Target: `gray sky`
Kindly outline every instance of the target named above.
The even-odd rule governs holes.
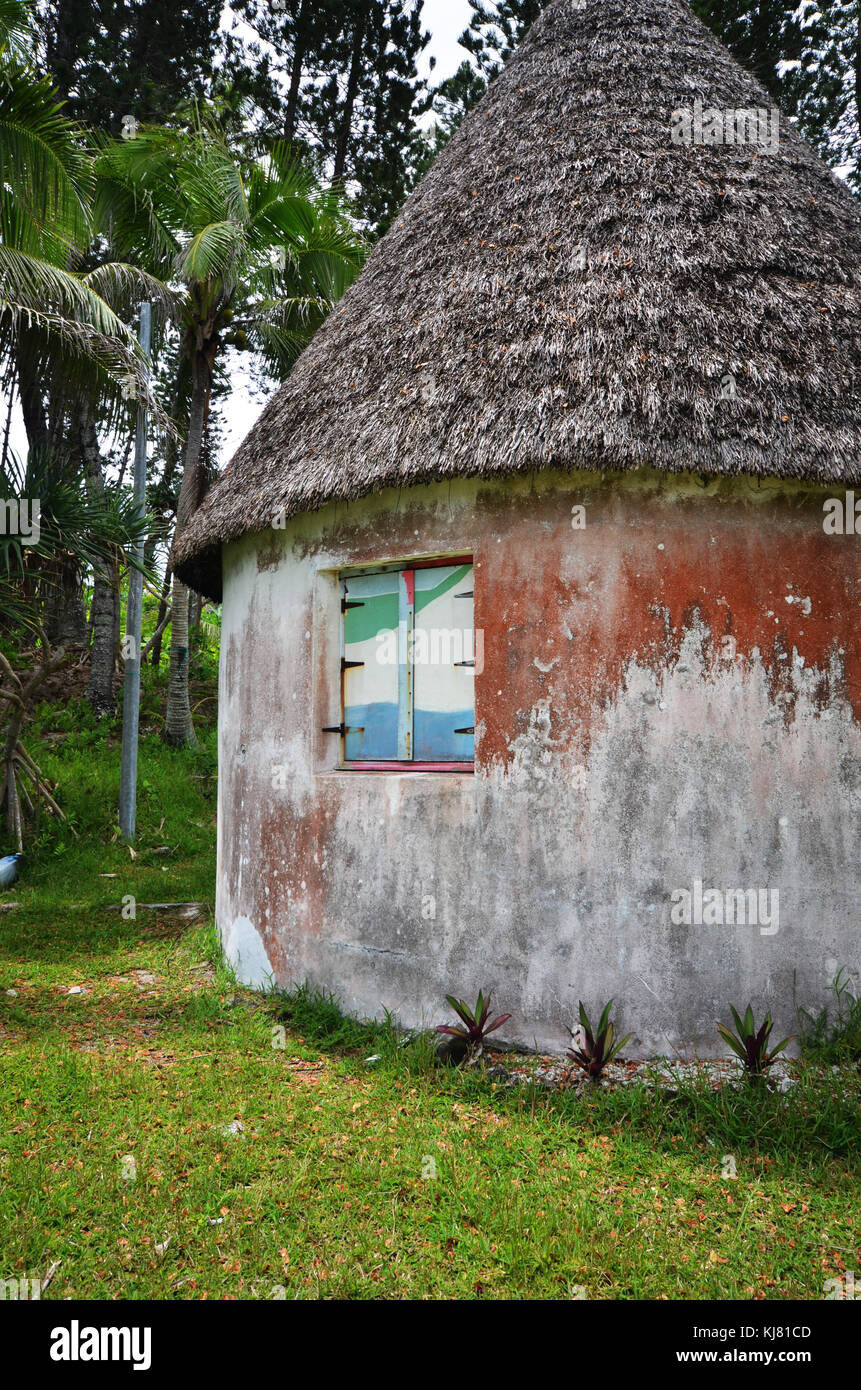
[[[466,27],[471,13],[469,0],[425,0],[423,12],[423,23],[433,36],[426,55],[436,57],[437,65],[434,75],[435,80],[441,81],[452,74],[467,55],[458,45],[457,40]]]

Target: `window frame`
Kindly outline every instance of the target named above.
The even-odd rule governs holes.
[[[379,760],[346,759],[346,674],[345,613],[342,602],[339,623],[339,663],[340,669],[339,690],[340,726],[339,770],[347,772],[392,772],[457,773],[474,774],[475,759],[456,761],[421,761],[413,759]],[[340,568],[337,574],[339,598],[342,584],[352,578],[385,573],[400,573],[462,565],[475,566],[474,556],[468,552],[418,559],[405,559]],[[473,720],[475,717],[475,695],[473,695]]]

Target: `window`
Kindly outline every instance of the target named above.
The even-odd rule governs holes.
[[[473,560],[460,558],[352,574],[342,580],[342,754],[345,767],[408,764],[439,770],[462,769],[474,760],[474,685],[476,658],[473,618]]]

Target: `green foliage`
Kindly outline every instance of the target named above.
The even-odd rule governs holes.
[[[614,1041],[615,1029],[610,1020],[610,1012],[614,1001],[610,1000],[603,1009],[597,1029],[593,1029],[582,1001],[579,1004],[579,1016],[582,1035],[580,1045],[574,1049],[569,1049],[567,1055],[592,1081],[601,1080],[605,1066],[614,1060],[633,1035],[629,1034],[621,1040]],[[576,1031],[572,1031],[572,1038],[577,1042]]]
[[[0,61],[25,64],[29,58],[36,39],[35,7],[24,0],[0,0]]]
[[[861,1063],[861,999],[856,992],[851,976],[845,967],[841,967],[831,985],[834,998],[833,1008],[824,1007],[817,1015],[805,1009],[799,1009],[799,1020],[802,1026],[801,1043],[802,1055],[822,1062],[838,1065],[850,1062]]]
[[[495,77],[514,52],[527,31],[546,7],[548,0],[495,0],[490,5],[484,0],[469,0],[473,13],[468,26],[460,38],[460,44],[471,53],[476,67],[486,84]]]
[[[734,1007],[730,1008],[736,1028],[735,1034],[726,1026],[721,1023],[716,1024],[720,1035],[742,1061],[748,1076],[755,1078],[763,1076],[793,1039],[789,1036],[769,1051],[769,1041],[773,1026],[771,1015],[767,1014],[760,1028],[756,1028],[752,1007],[748,1005],[743,1021]]]
[[[446,1035],[463,1043],[465,1054],[477,1055],[481,1052],[485,1039],[510,1019],[511,1013],[505,1013],[489,1021],[491,1010],[491,998],[480,991],[474,1009],[452,995],[446,996],[446,1001],[462,1021],[463,1027],[456,1025],[440,1025],[435,1029],[438,1034]]]
[[[0,181],[5,189],[0,205],[0,383],[8,390],[14,380],[40,394],[47,378],[53,388],[55,412],[68,392],[96,385],[112,400],[115,410],[124,409],[130,385],[138,398],[156,409],[149,393],[143,359],[132,334],[103,297],[99,288],[69,267],[81,257],[93,233],[92,211],[93,169],[82,130],[63,113],[53,82],[24,61],[15,25],[16,6],[8,0],[0,24]],[[20,28],[25,33],[30,23],[29,7],[19,4]],[[135,278],[135,272],[129,267],[124,274],[127,282]]]
[[[549,0],[496,0],[491,6],[484,0],[469,0],[473,12],[468,25],[458,41],[471,55],[454,74],[436,87],[431,95],[431,106],[437,118],[429,140],[425,142],[424,165],[428,165],[484,94],[489,84],[512,55],[535,20],[546,6]]]
[[[72,116],[93,128],[118,134],[123,116],[133,116],[142,121],[166,121],[181,104],[205,95],[211,86],[222,8],[221,0],[195,0],[194,4],[178,5],[171,0],[99,0],[46,0],[42,18],[47,64],[53,82],[68,102]]]
[[[304,982],[295,986],[291,990],[278,992],[274,997],[273,1016],[290,1027],[306,1041],[325,1048],[336,1048],[351,1052],[374,1053],[385,1045],[390,1052],[397,1044],[397,1035],[393,1020],[387,1013],[383,1022],[357,1020],[345,1013],[335,995]]]
[[[88,206],[92,183],[92,164],[81,142],[79,129],[63,113],[49,78],[34,72],[19,61],[0,57],[0,177],[15,196],[0,201],[0,233],[5,244],[54,260],[68,252],[70,242],[79,247],[86,243],[89,231]]]
[[[367,248],[352,228],[339,194],[321,187],[309,166],[300,162],[286,145],[276,144],[265,161],[243,159],[219,134],[210,116],[197,118],[190,129],[144,128],[134,140],[106,143],[98,159],[97,213],[120,257],[143,265],[163,282],[178,276],[185,290],[174,310],[190,356],[202,343],[217,345],[240,334],[271,371],[283,376],[362,266]]]
[[[0,621],[39,631],[40,601],[48,597],[55,584],[55,566],[63,556],[74,556],[76,560],[90,566],[118,557],[135,568],[140,568],[135,552],[138,541],[144,538],[150,523],[149,518],[140,516],[130,491],[97,494],[86,490],[78,483],[66,481],[62,467],[52,458],[31,450],[25,466],[10,452],[0,467],[0,496],[29,505],[39,503],[38,525],[29,540],[7,528],[0,537]]]
[[[328,0],[324,5],[310,0],[285,0],[276,7],[263,0],[238,0],[233,9],[250,25],[255,35],[250,44],[227,38],[222,93],[248,128],[249,110],[255,112],[254,124],[266,131],[279,131],[290,144],[306,153],[323,176],[350,190],[353,209],[374,240],[388,228],[421,173],[424,144],[416,124],[428,105],[425,84],[418,74],[418,63],[429,37],[422,24],[422,0]]]
[[[118,835],[121,714],[97,721],[88,702],[80,697],[59,705],[44,703],[37,708],[32,731],[40,740],[39,762],[79,839],[70,838],[69,829],[43,811],[39,828],[27,846],[27,876],[22,885],[23,902],[45,913],[68,902],[69,883],[75,883],[76,900],[83,903],[118,902],[124,892],[133,891],[144,900],[163,901],[171,896],[209,901],[214,877],[214,799],[208,791],[216,757],[216,733],[212,725],[200,727],[199,747],[176,754],[164,748],[158,733],[163,689],[145,672],[138,778],[138,832],[134,860]],[[64,875],[58,880],[54,864],[62,857]],[[169,847],[169,855],[153,855],[154,848]]]

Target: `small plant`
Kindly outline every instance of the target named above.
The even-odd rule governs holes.
[[[769,1052],[768,1045],[773,1026],[772,1018],[768,1013],[760,1029],[756,1029],[752,1007],[748,1005],[743,1021],[733,1006],[729,1006],[736,1026],[736,1034],[721,1023],[716,1023],[720,1035],[741,1059],[748,1075],[755,1078],[763,1076],[793,1039],[789,1036]]]
[[[823,1063],[834,1064],[861,1063],[861,999],[853,988],[852,979],[845,967],[841,967],[830,987],[836,1004],[832,1012],[824,1007],[816,1016],[801,1007],[798,1011],[802,1027],[801,1046],[805,1056]]]
[[[448,1060],[461,1060],[468,1055],[471,1061],[477,1059],[482,1054],[485,1037],[502,1026],[511,1016],[510,1012],[503,1014],[488,1022],[491,1006],[490,994],[486,998],[480,990],[474,1011],[463,1001],[459,1001],[452,996],[446,996],[446,1001],[463,1022],[463,1027],[445,1024],[437,1026],[436,1033],[449,1036],[455,1042],[448,1044],[445,1055]]]
[[[574,1049],[569,1049],[567,1054],[582,1071],[592,1080],[597,1081],[601,1079],[604,1069],[618,1054],[633,1035],[630,1034],[618,1041],[614,1041],[615,1029],[609,1018],[613,1000],[611,999],[605,1006],[600,1018],[597,1030],[593,1029],[581,1000],[579,1004],[579,1016],[581,1028],[581,1036],[580,1045]],[[570,1030],[573,1041],[577,1042],[576,1030]]]

